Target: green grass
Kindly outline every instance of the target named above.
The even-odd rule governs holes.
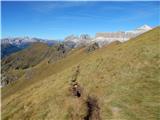
[[[88,96],[94,96],[98,99],[98,103],[100,108],[100,115],[103,120],[159,120],[160,98],[160,71],[159,67],[160,61],[160,40],[159,36],[160,28],[156,28],[150,31],[122,44],[112,44],[87,54],[84,49],[76,50],[65,58],[60,60],[56,63],[49,64],[45,60],[31,69],[34,74],[31,76],[31,80],[25,80],[25,75],[18,80],[17,82],[2,89],[2,120],[51,120],[69,120],[73,118],[77,120],[82,120],[86,113],[86,106],[84,102]],[[77,80],[83,89],[83,100],[71,96],[69,90],[71,78],[75,72],[77,64],[80,66],[80,73]]]

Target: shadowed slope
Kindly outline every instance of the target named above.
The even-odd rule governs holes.
[[[66,46],[62,44],[58,44],[50,47],[46,44],[44,43],[34,43],[33,45],[28,48],[16,53],[9,56],[3,59],[2,60],[2,85],[6,85],[13,82],[23,76],[28,70],[29,69],[31,69],[38,64],[43,61],[47,59],[49,64],[57,61],[60,59],[64,58],[69,51],[71,49]]]

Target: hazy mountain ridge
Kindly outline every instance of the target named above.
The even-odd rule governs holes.
[[[44,43],[48,43],[48,41],[51,42],[49,41],[53,41],[53,43],[58,42],[56,40],[52,40],[37,38],[23,37],[16,37],[14,38],[5,38],[1,39],[1,44],[9,43],[12,44],[17,45],[17,46],[22,44],[29,43],[40,42]]]
[[[29,47],[30,46],[34,43],[39,42],[49,44],[47,45],[51,46],[58,43],[58,41],[54,40],[50,40],[37,38],[21,37],[16,37],[14,38],[5,38],[1,39],[1,56],[2,58],[9,55],[13,53],[24,49]]]
[[[17,52],[21,50],[22,49],[14,45],[6,43],[7,44],[1,44],[1,58],[2,58],[11,54],[15,52]]]

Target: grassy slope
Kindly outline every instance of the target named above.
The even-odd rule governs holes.
[[[40,81],[53,74],[55,74],[74,65],[79,63],[87,54],[83,52],[83,48],[79,50],[75,50],[72,52],[70,52],[70,55],[64,59],[60,60],[54,64],[55,63],[48,64],[48,60],[47,59],[43,61],[43,62],[31,69],[26,70],[25,75],[18,80],[8,86],[3,88],[2,91],[2,99],[3,99],[8,96],[12,95],[14,93],[18,92],[18,91],[23,89],[34,83],[38,83],[36,82]],[[25,78],[27,77],[29,73],[32,73],[28,76],[30,76],[30,78],[29,80]]]
[[[47,61],[48,63],[52,63],[56,62],[61,59],[65,57],[68,54],[69,50],[66,46],[63,48],[58,44],[54,46],[50,46],[50,48],[47,44],[43,43],[34,43],[28,48],[13,54],[3,59],[2,60],[2,75],[3,83],[5,83],[9,82],[9,84],[14,82],[18,79],[25,75],[26,74],[29,76],[25,78],[32,79],[29,77],[33,76],[28,74],[31,73],[33,69],[32,68],[38,64],[39,64],[43,61]],[[62,54],[62,51],[66,51],[64,52]]]
[[[46,54],[49,48],[46,44],[40,43],[34,43],[33,45],[28,48],[25,49],[21,51],[15,53],[3,59],[2,60],[2,75],[5,76],[3,75],[7,76],[8,80],[10,80],[10,82],[16,80],[16,79],[21,77],[25,73],[25,69],[31,67],[32,67],[39,63],[45,58],[45,54]]]
[[[13,65],[11,66],[14,68],[18,67],[19,69],[24,67],[26,66],[30,67],[35,65],[39,63],[45,56],[44,56],[47,51],[49,47],[46,44],[42,43],[34,43],[33,45],[28,48],[21,51],[13,54],[3,59],[2,62],[2,65],[4,65],[5,68],[6,66],[6,64],[3,64],[3,61],[5,63]],[[10,63],[15,63],[13,64]]]
[[[77,120],[82,120],[86,113],[85,103],[81,100],[70,95],[69,90],[70,81],[76,69],[76,65],[80,65],[80,74],[78,77],[78,81],[83,89],[83,99],[85,99],[88,95],[97,97],[100,110],[100,115],[103,120],[158,120],[159,104],[160,69],[159,71],[160,57],[160,41],[159,34],[160,28],[157,28],[123,44],[113,44],[95,51],[89,54],[85,53],[81,50],[77,51],[73,54],[55,64],[47,64],[45,61],[34,68],[35,73],[32,77],[31,82],[24,82],[24,77],[21,78],[20,82],[2,89],[2,95],[4,92],[4,97],[2,96],[2,119],[23,120],[23,119],[42,120],[44,119],[49,120],[60,120],[71,119],[71,114],[74,115]],[[40,82],[33,82],[38,81]]]

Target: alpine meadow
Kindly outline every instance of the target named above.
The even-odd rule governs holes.
[[[2,29],[1,48],[1,119],[4,120],[160,120],[160,38],[159,15],[158,10],[160,6],[160,2],[156,1],[151,2],[125,1],[100,1],[48,1],[2,1]]]

